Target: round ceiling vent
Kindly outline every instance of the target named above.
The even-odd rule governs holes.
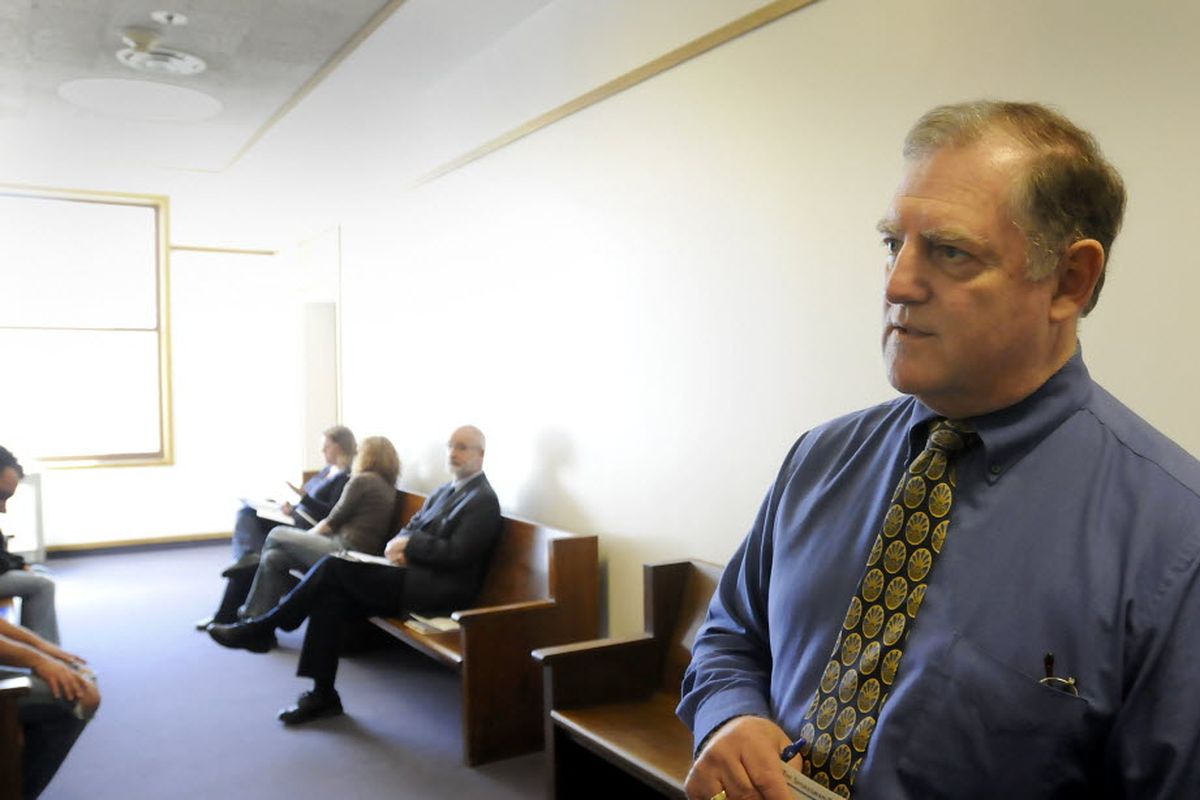
[[[177,50],[162,48],[143,50],[130,47],[119,50],[116,54],[118,61],[133,69],[156,74],[183,75],[192,75],[200,73],[206,68],[206,62],[197,56]]]

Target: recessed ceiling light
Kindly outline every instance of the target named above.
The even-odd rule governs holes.
[[[182,26],[187,24],[188,18],[182,13],[163,10],[159,10],[151,13],[151,18],[155,21],[161,24],[171,26]]]
[[[216,116],[222,109],[221,103],[210,95],[193,89],[144,80],[99,78],[101,79],[79,79],[65,82],[57,88],[59,96],[75,106],[107,116],[125,119],[153,121],[196,122]]]

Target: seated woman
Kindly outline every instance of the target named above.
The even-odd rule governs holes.
[[[326,517],[338,501],[349,478],[349,467],[356,453],[357,446],[354,434],[346,426],[336,425],[324,431],[322,449],[326,466],[300,488],[288,483],[300,496],[295,506],[285,503],[282,510],[295,519],[295,528],[308,529],[314,524],[308,517],[315,521]],[[260,553],[268,534],[278,523],[258,516],[254,508],[243,504],[236,517],[232,543],[235,562],[240,561],[249,554]]]
[[[257,616],[272,608],[295,583],[289,574],[291,569],[308,570],[324,555],[350,549],[380,556],[391,534],[390,525],[396,500],[395,484],[400,474],[400,462],[394,446],[386,437],[374,436],[363,440],[354,463],[352,474],[340,500],[328,516],[307,532],[282,525],[274,528],[268,536],[247,598],[239,613],[242,617]]]

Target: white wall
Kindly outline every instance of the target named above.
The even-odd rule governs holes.
[[[613,633],[640,626],[640,563],[684,556],[726,560],[744,533],[785,451],[798,433],[821,420],[890,396],[878,357],[881,254],[874,229],[900,173],[899,142],[911,121],[932,104],[989,95],[1051,102],[1094,131],[1131,186],[1131,203],[1104,299],[1085,327],[1084,344],[1093,373],[1129,404],[1196,454],[1200,446],[1192,399],[1200,388],[1189,315],[1200,281],[1189,225],[1200,168],[1194,153],[1200,125],[1192,77],[1200,73],[1200,52],[1191,42],[1200,14],[1193,2],[914,0],[822,0],[412,192],[412,179],[510,128],[764,3],[679,0],[551,3],[424,91],[391,77],[404,55],[405,14],[432,0],[411,0],[227,176],[197,178],[176,193],[177,229],[197,245],[237,229],[242,245],[278,245],[268,237],[342,222],[344,417],[360,436],[383,432],[395,440],[405,461],[404,485],[427,489],[445,479],[441,446],[453,425],[474,421],[489,433],[488,469],[507,511],[602,537]],[[252,470],[213,485],[210,466],[242,462],[236,440],[212,436],[229,419],[262,423],[299,406],[281,392],[270,393],[270,409],[237,405],[216,391],[190,400],[180,386],[178,469],[123,482],[101,471],[53,476],[81,505],[55,522],[64,537],[86,521],[90,509],[153,501],[153,511],[88,529],[98,540],[167,531],[201,485],[214,495],[186,524],[196,530],[215,529]],[[231,385],[227,341],[211,354],[192,353],[193,381]],[[225,314],[193,322],[195,335],[237,316],[237,299]],[[286,467],[259,463],[255,478]]]
[[[872,226],[883,212],[901,168],[898,144],[911,121],[932,104],[980,96],[1025,98],[1054,103],[1097,135],[1132,187],[1127,231],[1118,244],[1106,296],[1085,328],[1084,345],[1095,374],[1154,423],[1200,454],[1200,435],[1188,400],[1200,386],[1200,366],[1183,356],[1191,339],[1186,305],[1200,286],[1182,219],[1199,176],[1193,151],[1200,132],[1189,75],[1200,74],[1200,60],[1187,38],[1198,19],[1190,3],[1159,4],[1154,14],[1121,2],[989,3],[948,0],[882,4],[865,0],[826,0],[660,76],[409,194],[387,198],[344,222],[346,418],[394,437],[405,458],[407,483],[426,489],[443,479],[438,446],[452,425],[472,420],[489,433],[488,469],[507,511],[601,536],[608,567],[610,628],[619,633],[640,626],[640,563],[683,556],[726,560],[746,530],[786,448],[803,429],[826,418],[890,396],[878,358],[881,252]],[[427,100],[456,109],[485,98],[538,58],[537,41],[517,30]],[[543,52],[600,51],[596,26],[563,30]],[[564,0],[548,10],[566,16],[582,4]],[[620,39],[613,38],[612,61],[622,58]],[[551,63],[569,73],[575,65],[561,58]]]

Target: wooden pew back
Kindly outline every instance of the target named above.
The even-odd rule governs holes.
[[[485,580],[475,604],[482,607],[529,601],[553,596],[551,592],[549,570],[550,543],[555,533],[526,521],[504,518],[500,535]]]
[[[421,652],[459,671],[462,677],[464,754],[469,765],[534,750],[542,744],[541,705],[541,673],[528,653],[538,647],[593,638],[598,634],[599,610],[598,542],[596,536],[574,535],[506,515],[478,597],[469,609],[457,609],[452,616],[461,623],[458,630],[426,633],[406,625],[403,619],[373,617],[374,624]],[[398,492],[395,530],[399,530],[418,510],[426,498],[416,493]]]
[[[683,676],[691,657],[691,650],[724,568],[719,565],[698,561],[674,561],[644,566],[645,634],[538,649],[533,655],[545,667],[547,692],[546,736],[550,750],[550,797],[561,799],[589,796],[685,798],[684,782],[692,760],[692,735],[675,715]]]
[[[564,593],[571,594],[573,576],[556,574],[561,568],[554,557],[556,548],[570,547],[579,537],[516,518],[502,516],[502,528],[478,597],[473,605],[477,607],[488,607],[557,597]],[[422,494],[398,490],[396,510],[393,519],[393,529],[398,531],[414,516],[426,499]]]
[[[677,605],[673,615],[674,625],[666,641],[661,686],[663,690],[674,693],[679,691],[684,674],[690,662],[692,647],[699,629],[706,617],[709,604],[715,592],[723,570],[723,566],[701,561],[690,561],[690,567],[672,599]],[[664,597],[659,602],[667,602]]]

